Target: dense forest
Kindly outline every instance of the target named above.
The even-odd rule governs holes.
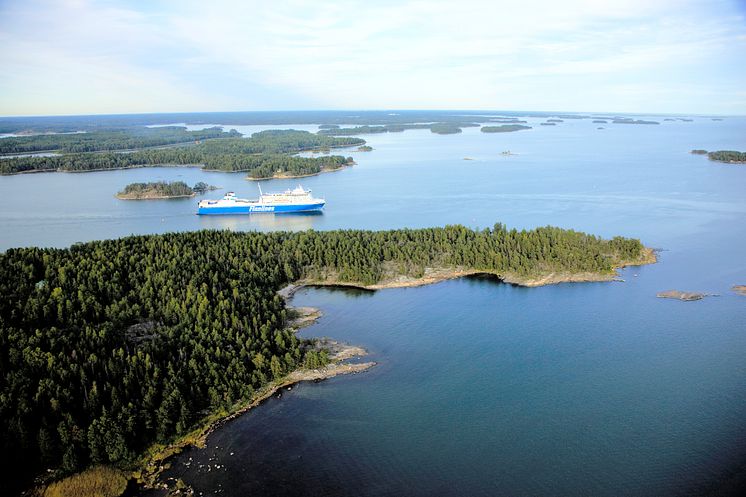
[[[197,183],[193,188],[182,181],[167,182],[161,181],[156,182],[141,182],[128,184],[122,191],[118,192],[117,197],[124,199],[138,199],[178,197],[193,196],[197,193],[203,193],[212,187],[202,182]]]
[[[235,129],[225,133],[219,126],[196,131],[187,131],[185,127],[169,126],[151,128],[145,127],[132,127],[120,129],[96,130],[83,133],[48,134],[3,138],[0,142],[0,154],[17,154],[44,151],[57,151],[67,153],[137,149],[218,138],[234,138],[242,136]]]
[[[372,284],[402,274],[419,278],[427,268],[465,267],[501,275],[538,275],[550,272],[608,272],[621,263],[637,261],[643,249],[639,241],[617,237],[607,241],[586,234],[549,227],[526,231],[508,230],[498,223],[495,228],[476,231],[459,226],[413,230],[247,233],[211,231],[133,237],[73,245],[68,249],[14,248],[0,255],[0,465],[2,481],[24,482],[20,476],[52,467],[61,475],[79,470],[94,462],[128,466],[147,445],[184,433],[206,414],[250,397],[257,388],[301,365],[318,366],[322,358],[284,328],[289,314],[276,290],[299,279]]]
[[[0,174],[9,174],[33,171],[60,171],[75,172],[145,166],[168,165],[202,165],[205,169],[227,171],[246,171],[253,178],[271,177],[277,172],[297,175],[317,173],[322,170],[334,169],[348,163],[349,159],[339,156],[312,158],[304,158],[282,155],[311,149],[361,145],[366,142],[360,138],[323,136],[304,131],[290,130],[268,130],[254,134],[249,138],[229,138],[209,141],[193,146],[142,150],[130,153],[88,153],[70,154],[48,157],[25,157],[0,159]]]
[[[746,152],[732,151],[723,150],[721,151],[715,151],[707,153],[708,159],[715,161],[733,163],[746,163]]]
[[[481,131],[485,133],[494,133],[511,132],[523,130],[533,129],[529,126],[518,124],[503,124],[505,125],[493,126],[485,126],[481,127]]]

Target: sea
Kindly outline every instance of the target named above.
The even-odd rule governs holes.
[[[463,278],[421,287],[369,291],[306,287],[294,295],[291,305],[319,307],[324,316],[299,334],[304,337],[326,336],[365,347],[377,365],[367,372],[292,387],[211,433],[205,449],[190,449],[175,458],[165,476],[182,479],[203,496],[287,495],[292,496],[628,496],[735,495],[746,482],[746,299],[730,289],[746,282],[746,165],[720,164],[690,153],[691,149],[746,150],[746,118],[639,116],[659,125],[596,123],[591,119],[565,119],[554,126],[540,126],[545,117],[526,117],[530,130],[492,135],[470,127],[455,135],[436,135],[427,130],[361,135],[374,150],[338,149],[331,153],[354,157],[355,166],[313,177],[260,182],[264,192],[303,186],[328,202],[322,213],[293,215],[196,216],[196,202],[202,198],[219,198],[229,190],[244,198],[258,197],[258,185],[240,173],[205,172],[198,168],[167,167],[84,173],[42,173],[0,177],[0,250],[26,246],[66,247],[78,242],[140,234],[209,229],[246,231],[416,228],[457,224],[479,229],[502,223],[517,230],[549,225],[600,235],[634,237],[658,251],[658,264],[620,270],[620,281],[522,288],[484,277]],[[127,183],[159,180],[209,183],[219,189],[191,199],[124,201],[114,197]],[[658,292],[672,289],[705,293],[709,296],[691,303],[655,297]],[[225,125],[247,135],[265,129],[318,129],[317,125]],[[196,130],[216,123],[188,126]]]

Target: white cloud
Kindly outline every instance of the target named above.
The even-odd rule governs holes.
[[[13,4],[0,10],[0,63],[9,76],[0,80],[0,113],[86,112],[193,110],[198,109],[241,110],[255,108],[482,108],[539,109],[547,105],[566,110],[595,110],[689,112],[746,112],[746,107],[731,107],[743,98],[721,94],[746,85],[746,70],[741,60],[746,52],[746,29],[742,14],[732,1],[708,2],[674,0],[609,2],[588,0],[501,2],[480,1],[306,2],[167,2],[135,10],[126,3],[68,2],[42,8],[24,3]],[[620,94],[631,108],[616,108]],[[669,88],[668,99],[660,99],[659,88]],[[692,95],[710,95],[693,103]]]

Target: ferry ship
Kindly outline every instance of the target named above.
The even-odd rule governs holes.
[[[201,200],[198,204],[198,214],[203,215],[228,214],[273,213],[305,212],[322,210],[326,200],[312,197],[311,190],[304,190],[301,185],[294,189],[289,189],[281,193],[263,193],[259,184],[260,198],[255,200],[250,200],[237,198],[234,192],[229,192],[220,200]]]

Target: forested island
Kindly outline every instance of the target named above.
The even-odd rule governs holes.
[[[708,158],[713,161],[729,163],[734,164],[742,164],[746,163],[746,152],[733,151],[725,150],[715,151],[707,153]]]
[[[193,188],[181,181],[168,182],[158,181],[159,182],[137,183],[132,183],[128,185],[121,191],[116,194],[117,198],[129,200],[152,199],[165,199],[187,197],[191,197],[197,194],[202,194],[209,190],[217,189],[203,182],[198,182]]]
[[[522,130],[533,129],[529,126],[518,124],[504,124],[506,125],[492,126],[485,126],[481,127],[481,131],[485,133],[494,133],[513,132]]]
[[[494,228],[476,231],[460,226],[411,230],[245,233],[210,231],[142,236],[77,244],[67,249],[21,248],[0,254],[0,397],[0,478],[14,490],[29,484],[31,476],[51,468],[50,477],[59,478],[95,465],[112,465],[137,474],[165,444],[183,438],[208,420],[215,420],[244,407],[262,389],[302,367],[321,368],[329,357],[315,345],[299,339],[287,327],[293,317],[277,291],[290,283],[345,284],[374,288],[428,283],[467,274],[490,273],[508,282],[530,286],[565,281],[610,280],[619,266],[654,262],[654,256],[637,240],[618,237],[606,240],[582,233],[549,227],[517,232],[497,223]]]
[[[742,164],[746,163],[746,152],[726,150],[715,151],[709,152],[703,149],[694,149],[689,152],[695,155],[707,155],[708,159],[712,161],[734,164]]]
[[[50,157],[24,157],[0,159],[0,174],[53,171],[79,172],[167,165],[191,165],[200,166],[207,170],[248,172],[252,178],[267,178],[275,176],[307,175],[341,167],[350,163],[351,159],[339,156],[312,158],[293,157],[287,154],[327,147],[332,148],[362,145],[366,142],[359,138],[326,136],[298,130],[268,130],[252,134],[251,138],[229,138],[208,141],[192,146],[142,150],[130,153],[87,153],[67,154]]]
[[[236,138],[242,135],[235,130],[224,132],[220,127],[212,127],[197,131],[187,131],[185,127],[173,126],[164,126],[160,127],[132,127],[119,129],[99,130],[94,130],[82,133],[48,134],[3,138],[0,142],[0,154],[17,154],[47,151],[54,151],[64,153],[72,153],[137,149],[181,143],[196,142],[209,139],[222,138]]]

